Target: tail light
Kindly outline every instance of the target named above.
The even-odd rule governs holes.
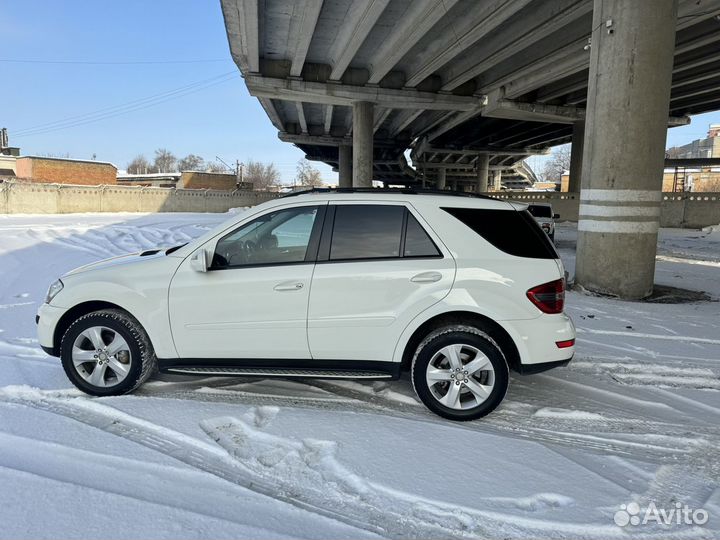
[[[575,344],[575,339],[571,339],[569,340],[557,341],[556,344],[557,347],[563,349],[561,348],[566,348],[573,347]]]
[[[564,307],[565,285],[564,279],[560,279],[540,285],[539,285],[527,291],[526,295],[533,304],[544,313],[551,314],[557,314],[562,313]]]

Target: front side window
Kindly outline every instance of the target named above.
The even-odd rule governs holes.
[[[276,211],[262,216],[242,226],[223,237],[217,243],[213,259],[212,268],[223,268],[254,265],[285,264],[303,262],[305,259],[318,212],[318,206],[308,206]]]
[[[401,243],[405,208],[401,206],[381,205],[337,205],[335,212],[335,218],[330,249],[330,260],[374,259],[400,257]]]

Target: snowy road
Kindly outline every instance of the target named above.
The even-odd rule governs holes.
[[[567,304],[578,328],[578,353],[570,367],[534,376],[513,376],[505,404],[483,421],[455,424],[434,416],[415,400],[409,380],[373,383],[165,377],[153,380],[132,396],[91,399],[70,388],[57,359],[46,356],[35,341],[34,315],[49,283],[66,270],[98,259],[160,245],[178,244],[202,233],[227,216],[208,214],[98,214],[51,216],[0,216],[0,538],[242,538],[466,537],[471,538],[623,538],[630,534],[651,538],[718,538],[720,527],[720,302],[673,305],[625,302],[570,293]],[[720,232],[662,230],[656,282],[706,292],[720,299]],[[615,525],[613,518],[622,503],[673,509],[677,503],[707,510],[711,519],[703,526]],[[561,224],[557,234],[561,254],[571,274],[574,264],[575,228]]]

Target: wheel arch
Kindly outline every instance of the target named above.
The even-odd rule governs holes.
[[[69,327],[79,318],[87,314],[104,309],[114,309],[121,310],[137,320],[131,312],[122,306],[106,301],[93,300],[79,303],[66,311],[58,321],[53,334],[53,348],[58,356],[60,353],[60,346],[62,338]]]
[[[406,342],[402,353],[401,362],[403,370],[409,370],[416,350],[423,339],[432,331],[441,327],[456,324],[470,325],[487,331],[499,345],[506,358],[509,368],[514,371],[518,371],[521,364],[520,353],[514,341],[508,332],[498,323],[489,317],[475,312],[458,310],[437,314],[423,322],[412,334]]]

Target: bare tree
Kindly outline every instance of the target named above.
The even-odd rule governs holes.
[[[227,166],[217,161],[208,162],[206,166],[206,171],[216,173],[227,173],[231,171]]]
[[[303,159],[298,162],[295,182],[303,186],[314,187],[322,186],[321,172],[311,165],[308,160]]]
[[[177,167],[179,171],[202,171],[205,167],[205,163],[204,159],[200,156],[194,154],[190,154],[177,161]]]
[[[154,164],[158,171],[158,172],[162,173],[175,172],[176,170],[177,159],[174,154],[168,150],[163,148],[155,150],[155,155]]]
[[[571,158],[571,148],[569,144],[567,144],[555,148],[549,160],[544,166],[542,175],[545,181],[550,182],[560,182],[562,176],[565,171],[569,170]]]
[[[154,166],[146,159],[144,155],[140,154],[134,158],[127,166],[127,172],[130,174],[146,174],[154,172]]]
[[[280,175],[274,163],[265,164],[250,159],[243,167],[243,180],[253,184],[254,189],[259,190],[266,190],[278,184],[280,179]]]

